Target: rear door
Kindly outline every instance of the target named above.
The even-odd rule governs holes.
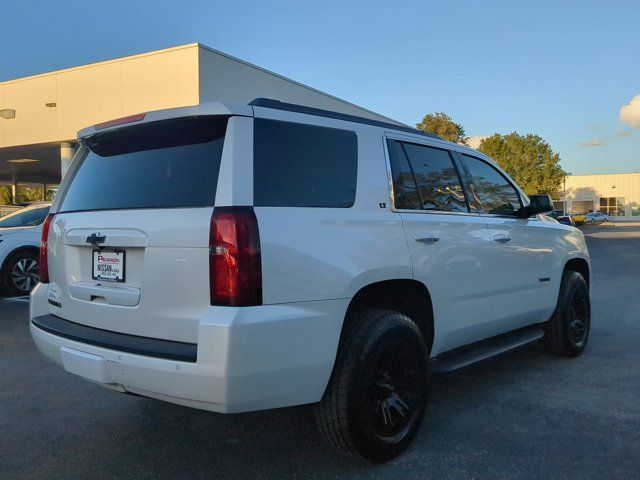
[[[172,119],[120,128],[86,137],[70,171],[71,181],[65,181],[52,211],[56,212],[50,237],[53,247],[49,262],[50,276],[49,302],[51,313],[67,320],[107,330],[148,337],[195,343],[197,339],[198,319],[210,303],[208,266],[209,225],[215,199],[219,171],[228,117],[207,116]]]
[[[448,150],[390,138],[387,144],[393,180],[393,195],[394,207],[401,215],[414,269],[414,278],[426,285],[430,293],[434,314],[435,336],[432,355],[491,336],[492,304],[492,291],[491,272],[487,260],[491,245],[486,226],[482,218],[469,209],[452,153]]]

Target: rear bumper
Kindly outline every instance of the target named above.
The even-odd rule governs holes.
[[[31,331],[35,344],[44,355],[70,372],[107,387],[197,408],[224,413],[231,413],[311,403],[321,399],[333,367],[343,317],[349,299],[238,308],[228,307],[209,307],[199,323],[196,361],[161,358],[123,350],[117,342],[111,344],[82,341],[82,335],[68,335],[51,327],[42,319],[50,314],[46,296],[47,285],[39,284],[33,292],[31,302]],[[132,340],[134,346],[136,337],[114,333]]]
[[[197,362],[197,344],[163,340],[126,334],[95,328],[65,320],[52,314],[42,316],[35,317],[31,319],[32,324],[39,329],[54,335],[86,344],[127,353],[132,353],[144,356],[189,362]]]

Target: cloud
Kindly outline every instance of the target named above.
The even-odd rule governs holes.
[[[614,137],[619,138],[625,138],[630,137],[634,135],[634,132],[631,130],[622,130],[614,135]]]
[[[585,147],[591,148],[598,147],[602,146],[606,144],[606,140],[604,139],[594,139],[579,143],[580,146]]]
[[[483,139],[488,138],[487,136],[477,135],[469,137],[466,140],[467,145],[472,148],[475,149],[479,148],[480,144]]]
[[[633,128],[640,129],[640,95],[636,95],[629,103],[623,106],[620,110],[620,122],[628,125]]]
[[[621,123],[628,125],[631,129],[625,129],[608,136],[592,139],[579,143],[580,146],[588,148],[595,148],[603,146],[613,140],[632,137],[634,134],[634,129],[640,129],[640,95],[636,95],[626,104],[621,107],[619,114],[619,119]],[[595,130],[594,125],[589,125],[588,130]]]
[[[584,142],[579,143],[579,146],[589,148],[595,148],[600,147],[605,145],[611,141],[621,138],[626,138],[631,137],[635,134],[633,130],[622,130],[612,135],[605,137],[588,140]]]

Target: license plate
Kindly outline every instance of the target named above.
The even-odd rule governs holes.
[[[93,250],[92,273],[93,280],[96,280],[112,282],[125,282],[125,250],[104,250],[96,249]]]

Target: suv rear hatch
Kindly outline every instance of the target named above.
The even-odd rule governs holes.
[[[55,203],[48,263],[50,284],[49,297],[50,313],[73,322],[101,329],[140,336],[192,343],[197,343],[198,321],[209,304],[209,226],[213,208],[228,116],[201,116],[165,120],[129,126],[94,134],[81,140],[82,146],[69,173],[70,181],[65,183]]]

